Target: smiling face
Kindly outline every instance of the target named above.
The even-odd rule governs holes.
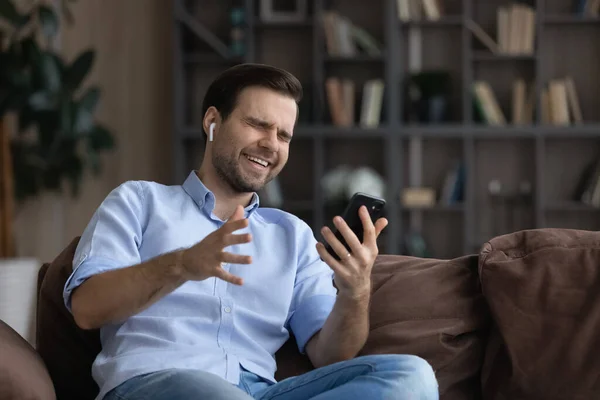
[[[234,192],[245,193],[258,191],[279,174],[287,162],[289,153],[289,147],[297,114],[297,105],[293,98],[263,87],[248,87],[241,91],[237,99],[236,106],[226,120],[221,122],[220,126],[215,131],[211,149],[211,160],[216,173]]]

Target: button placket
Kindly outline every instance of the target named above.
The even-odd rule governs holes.
[[[218,332],[218,342],[220,347],[227,351],[229,347],[233,330],[233,304],[231,299],[227,298],[221,298],[221,319],[220,328]]]

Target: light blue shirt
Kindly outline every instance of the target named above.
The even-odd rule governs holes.
[[[100,331],[102,349],[93,363],[92,374],[100,389],[98,399],[126,380],[137,375],[169,368],[187,368],[211,372],[234,384],[238,383],[241,366],[273,383],[276,366],[274,355],[293,332],[300,352],[304,352],[307,341],[320,329],[332,310],[336,296],[332,271],[320,258],[315,248],[316,240],[310,227],[299,218],[280,210],[259,207],[259,197],[255,194],[250,205],[244,209],[250,226],[235,233],[251,232],[253,240],[249,243],[227,247],[225,251],[252,256],[252,265],[224,265],[226,270],[245,279],[243,286],[233,285],[216,278],[187,282],[143,311],[122,323],[103,326]],[[182,185],[168,186],[146,181],[128,181],[113,190],[98,208],[82,235],[73,260],[73,271],[64,288],[65,304],[70,311],[70,297],[73,289],[95,274],[140,263],[167,252],[193,245],[224,224],[213,213],[215,198],[193,171]]]

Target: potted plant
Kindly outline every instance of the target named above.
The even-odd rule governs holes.
[[[66,185],[72,196],[77,196],[85,169],[90,168],[96,175],[101,172],[100,153],[114,147],[115,141],[109,130],[93,117],[101,92],[97,86],[83,86],[84,82],[94,63],[95,53],[93,49],[85,50],[70,63],[52,47],[63,19],[73,22],[68,6],[73,0],[61,0],[59,13],[42,1],[27,1],[1,0],[0,5],[0,125],[0,205],[0,240],[0,318],[13,318],[14,324],[23,324],[16,329],[21,333],[33,319],[25,314],[35,307],[35,281],[39,264],[14,257],[14,247],[11,243],[11,224],[13,209],[6,204],[16,204],[47,191],[61,192]],[[9,132],[6,122],[9,114],[15,122],[13,132]],[[9,317],[3,316],[11,306],[6,304],[18,305],[20,309],[15,313],[8,310]],[[17,301],[14,296],[23,297]]]

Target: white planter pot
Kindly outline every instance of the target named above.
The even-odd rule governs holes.
[[[38,260],[31,258],[12,258],[4,259],[0,258],[0,319],[10,326],[33,346],[35,346],[35,328],[37,289],[37,278],[39,269],[41,265]]]

